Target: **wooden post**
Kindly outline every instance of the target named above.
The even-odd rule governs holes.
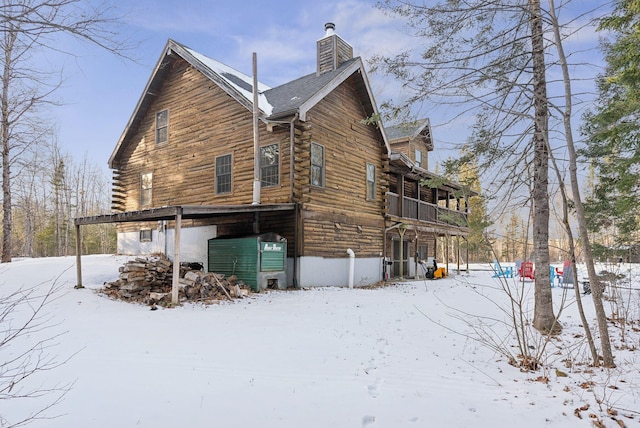
[[[415,254],[414,267],[415,271],[414,275],[414,279],[418,280],[419,279],[419,275],[418,262],[419,262],[418,258],[418,254],[419,238],[418,231],[419,230],[415,229],[415,247],[414,256]]]
[[[81,255],[81,229],[79,224],[75,224],[76,232],[76,263],[77,283],[74,288],[78,289],[80,288],[84,288],[82,281]]]
[[[405,224],[401,224],[398,228],[400,238],[399,259],[400,257],[399,275],[400,279],[403,279],[404,272],[403,271],[403,263],[404,259],[403,248],[404,240],[403,242],[404,234],[407,229],[407,225]]]
[[[447,233],[445,233],[445,243],[446,241],[445,250],[445,263],[447,272],[449,272],[449,251],[450,239],[450,235]],[[447,206],[448,204],[448,198],[447,200]]]
[[[457,273],[460,274],[460,258],[461,254],[460,247],[460,235],[456,235],[457,246],[456,250],[457,252]]]
[[[178,304],[179,294],[179,284],[180,262],[180,237],[182,214],[182,207],[177,207],[175,216],[174,239],[174,255],[173,264],[172,287],[172,304]]]

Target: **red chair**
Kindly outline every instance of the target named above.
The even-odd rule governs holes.
[[[519,274],[522,279],[523,278],[535,279],[535,273],[532,262],[528,261],[529,262],[523,262],[521,266],[520,265]]]
[[[558,285],[560,285],[564,278],[564,273],[571,264],[571,260],[565,260],[563,266],[563,268],[555,268],[556,273],[556,277],[558,281]]]

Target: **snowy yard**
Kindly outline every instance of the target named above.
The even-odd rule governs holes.
[[[596,418],[608,426],[640,426],[639,291],[623,293],[634,324],[627,326],[624,344],[618,326],[609,328],[618,367],[611,370],[588,367],[589,354],[571,290],[561,316],[564,332],[548,344],[542,371],[522,372],[477,338],[473,330],[491,333],[508,348],[515,345],[506,325],[495,321],[507,319],[497,306],[508,307],[508,300],[488,268],[433,281],[410,281],[373,289],[324,288],[296,291],[272,291],[217,305],[186,304],[177,308],[149,311],[149,307],[112,300],[96,292],[104,282],[114,280],[126,257],[102,255],[83,257],[83,278],[86,289],[75,290],[75,258],[22,259],[0,266],[0,291],[38,284],[45,290],[55,279],[63,288],[43,312],[54,316],[51,329],[31,334],[22,340],[63,333],[49,351],[60,361],[69,360],[54,370],[40,373],[21,385],[51,387],[73,383],[63,401],[47,413],[58,418],[32,422],[29,427],[293,427],[297,428],[356,427],[489,427],[517,425],[521,428],[591,426]],[[0,413],[7,427],[56,396],[49,394],[40,399],[0,400]],[[528,309],[532,310],[533,282],[524,284]],[[590,295],[582,299],[590,321],[594,310]],[[554,287],[554,305],[559,305],[566,290]],[[635,270],[633,287],[640,288],[638,268],[626,265],[620,269]],[[2,360],[10,360],[14,348],[0,348]],[[606,413],[609,407],[614,408],[622,425]],[[605,301],[608,314],[620,307]]]

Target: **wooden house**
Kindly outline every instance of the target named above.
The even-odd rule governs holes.
[[[420,180],[431,175],[426,171],[427,151],[433,148],[428,122],[421,122],[418,127],[392,128],[391,138],[382,126],[368,125],[362,120],[378,113],[361,57],[353,57],[353,48],[335,33],[333,24],[326,24],[324,37],[317,41],[317,72],[273,88],[258,82],[257,75],[248,76],[175,41],[167,43],[108,163],[113,172],[113,213],[75,220],[78,232],[81,225],[100,222],[117,222],[118,253],[135,254],[162,252],[181,261],[195,261],[207,266],[207,243],[210,239],[272,232],[287,239],[287,283],[277,286],[320,286],[376,283],[382,279],[386,260],[403,260],[412,267],[416,250],[422,250],[426,256],[436,257],[435,239],[442,236],[468,234],[466,223],[443,222],[443,212],[457,211],[460,219],[467,219],[461,205],[450,206],[455,185],[431,189],[419,185]],[[398,256],[401,248],[406,250],[403,257]]]

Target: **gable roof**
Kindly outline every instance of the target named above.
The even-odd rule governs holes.
[[[392,144],[400,142],[409,141],[416,138],[422,134],[429,152],[433,150],[433,142],[429,118],[423,119],[392,126],[386,128],[389,141]]]
[[[360,93],[364,105],[370,114],[379,114],[361,59],[357,57],[344,62],[335,70],[321,74],[313,73],[274,88],[258,82],[258,101],[261,119],[266,122],[298,114],[299,120],[306,120],[306,113],[333,90],[356,72],[361,76]],[[184,60],[212,81],[234,99],[250,111],[253,111],[253,78],[171,39],[169,39],[123,132],[109,160],[109,166],[113,168],[115,160],[126,142],[138,129],[139,124],[162,84],[170,63],[178,57]],[[379,127],[388,153],[392,153],[383,127]]]

